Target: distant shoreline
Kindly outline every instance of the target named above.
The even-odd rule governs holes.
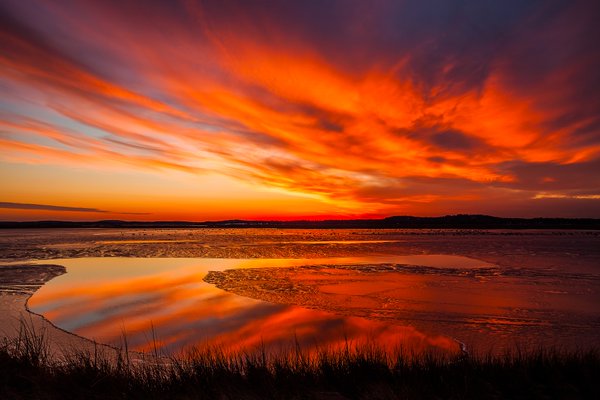
[[[396,216],[378,219],[325,220],[317,221],[306,220],[288,221],[229,220],[221,221],[192,222],[188,221],[128,221],[116,220],[82,221],[0,221],[0,229],[35,229],[58,228],[202,228],[268,228],[291,229],[519,229],[560,229],[583,230],[600,230],[600,219],[592,218],[505,218],[483,215],[450,215],[438,217]]]

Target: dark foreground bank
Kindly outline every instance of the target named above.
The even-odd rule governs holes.
[[[563,352],[557,350],[536,352],[524,354],[517,352],[500,357],[459,356],[454,358],[432,355],[417,358],[386,353],[374,347],[349,348],[338,351],[323,350],[310,357],[297,349],[271,356],[261,352],[228,354],[216,348],[193,351],[184,357],[137,363],[129,360],[123,351],[118,359],[110,360],[98,353],[75,353],[60,361],[52,360],[44,338],[26,332],[18,340],[0,345],[0,399],[162,399],[166,398],[197,399],[394,399],[467,399],[500,398],[531,399],[537,398],[600,399],[600,355],[599,351]]]

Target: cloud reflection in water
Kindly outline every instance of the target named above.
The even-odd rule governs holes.
[[[129,347],[138,350],[150,350],[153,329],[162,351],[174,353],[194,345],[219,344],[231,349],[250,348],[264,345],[274,350],[292,347],[295,340],[304,347],[316,346],[343,347],[348,339],[351,343],[373,342],[389,348],[400,347],[418,352],[433,349],[458,351],[458,343],[447,337],[430,337],[409,326],[394,325],[355,317],[344,316],[293,306],[274,304],[231,294],[202,281],[208,270],[259,266],[277,262],[278,266],[303,264],[303,260],[156,259],[111,258],[89,258],[57,261],[67,267],[68,273],[55,279],[38,291],[30,300],[29,305],[32,310],[42,314],[56,325],[77,334],[104,343],[119,344],[125,332]]]

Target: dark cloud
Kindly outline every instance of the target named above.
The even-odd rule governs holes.
[[[433,157],[428,157],[427,160],[433,163],[440,164],[445,162],[448,160],[444,157],[438,156],[431,156]]]
[[[20,203],[6,202],[0,202],[0,208],[12,209],[35,210],[57,211],[62,212],[62,211],[69,212],[83,212],[102,213],[106,213],[110,211],[91,208],[60,206],[39,204]]]
[[[22,203],[8,202],[0,202],[0,208],[9,209],[32,210],[40,210],[62,212],[74,212],[97,213],[111,213],[131,215],[147,215],[150,213],[124,212],[117,212],[98,209],[94,208],[76,207],[62,206],[39,204]]]
[[[546,191],[550,190],[559,191],[568,191],[579,190],[583,188],[592,188],[600,194],[600,159],[590,160],[591,161],[564,164],[548,162],[534,162],[514,161],[501,163],[498,167],[505,173],[512,175],[516,178],[514,182],[498,183],[497,185],[525,190],[538,191]]]
[[[448,130],[434,134],[431,137],[432,142],[436,145],[445,149],[452,150],[471,150],[482,146],[481,141],[457,131]]]

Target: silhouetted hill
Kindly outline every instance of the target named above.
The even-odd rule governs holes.
[[[503,218],[484,215],[474,215],[460,214],[437,217],[396,216],[380,219],[329,220],[317,221],[304,220],[300,221],[268,221],[234,220],[197,222],[179,221],[153,221],[149,222],[110,220],[105,220],[90,222],[60,221],[40,221],[26,222],[0,221],[0,229],[37,228],[276,228],[319,229],[393,229],[401,228],[408,229],[587,229],[600,230],[600,219],[584,218],[571,219],[567,218]]]

